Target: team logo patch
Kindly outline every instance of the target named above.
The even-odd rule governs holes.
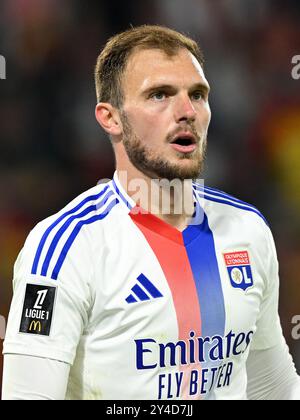
[[[54,304],[56,292],[56,287],[28,284],[27,283],[25,297],[21,321],[20,328],[20,332],[24,333],[40,335],[49,336],[51,327]]]
[[[245,292],[249,288],[253,286],[253,278],[252,273],[248,251],[239,251],[235,252],[224,253],[224,258],[227,269],[232,287],[244,290]]]

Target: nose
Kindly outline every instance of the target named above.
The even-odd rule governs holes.
[[[177,123],[184,121],[194,121],[196,116],[196,111],[190,98],[188,95],[181,95],[180,97],[176,98],[176,102],[174,112],[175,119]]]

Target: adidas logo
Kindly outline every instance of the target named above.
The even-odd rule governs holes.
[[[156,299],[164,296],[161,293],[145,275],[141,273],[137,278],[138,282],[131,290],[133,293],[129,295],[126,299],[127,304],[135,303],[141,301],[148,301],[152,299],[152,298]]]

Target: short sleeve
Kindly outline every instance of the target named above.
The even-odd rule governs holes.
[[[265,276],[264,280],[266,285],[258,319],[256,325],[257,329],[252,341],[251,350],[261,350],[273,347],[282,341],[283,335],[278,312],[279,292],[279,266],[273,237],[269,227],[266,227],[266,232],[265,239],[266,237],[265,255],[262,256],[265,262]]]
[[[57,245],[49,235],[48,241],[43,244],[43,236],[50,221],[40,224],[31,232],[15,264],[13,286],[14,291],[7,326],[3,354],[20,354],[47,358],[72,364],[76,354],[76,349],[87,324],[92,301],[92,290],[91,286],[92,268],[90,255],[84,234],[78,235],[76,239],[64,254],[68,237],[62,237]],[[63,261],[58,274],[54,280],[53,273],[58,261]],[[37,267],[34,267],[38,250],[42,251],[39,256]],[[54,242],[56,247],[51,248]],[[48,269],[43,271],[43,266]],[[52,257],[47,259],[47,255]]]

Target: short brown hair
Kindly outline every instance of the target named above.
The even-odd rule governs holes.
[[[124,98],[122,87],[122,77],[130,55],[137,49],[158,49],[163,51],[169,56],[175,55],[179,49],[184,48],[190,51],[196,58],[202,67],[204,63],[203,53],[195,41],[188,37],[174,30],[162,26],[152,25],[143,25],[141,26],[132,28],[124,32],[118,34],[109,39],[104,48],[98,57],[95,69],[95,83],[96,87],[97,101],[110,103],[117,108],[121,108]]]

